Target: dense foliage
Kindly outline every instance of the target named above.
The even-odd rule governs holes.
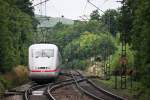
[[[88,22],[75,22],[74,25],[64,25],[61,23],[57,23],[57,25],[49,30],[52,30],[47,32],[51,32],[47,37],[47,42],[52,43],[53,43],[59,46],[63,58],[63,62],[66,64],[64,66],[68,68],[73,68],[84,69],[89,66],[88,65],[89,61],[92,57],[96,57],[101,56],[103,59],[105,54],[105,49],[109,47],[110,49],[110,51],[108,55],[106,56],[108,56],[115,53],[116,47],[113,42],[114,39],[108,31],[106,31],[106,27],[101,23],[96,20],[91,20]],[[108,34],[111,38],[109,40],[108,38]]]
[[[148,0],[125,0],[127,1],[123,3],[126,5],[122,7],[121,12],[122,13],[121,20],[120,20],[122,25],[125,25],[120,28],[123,30],[121,31],[126,33],[128,37],[128,42],[132,45],[133,49],[135,52],[135,67],[137,70],[137,75],[136,79],[143,84],[143,85],[146,89],[143,91],[148,90],[149,90],[150,86],[150,55],[149,57],[150,49],[150,9],[150,1]],[[150,94],[146,95],[150,98],[148,95]],[[146,97],[145,99],[147,99]]]
[[[33,19],[34,14],[32,10],[31,4],[29,0],[0,0],[0,41],[0,72],[4,72],[8,71],[13,67],[19,64],[23,64],[21,65],[27,64],[27,55],[28,45],[31,43],[32,39],[32,35],[33,29],[35,26],[34,21],[34,17]]]
[[[119,29],[118,30],[118,26],[119,18],[118,18],[120,14],[119,13],[118,11],[113,9],[108,9],[110,10],[105,11],[101,18],[102,23],[103,23],[109,32],[114,36],[116,36],[117,33]]]

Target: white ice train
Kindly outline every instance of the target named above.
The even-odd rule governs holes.
[[[34,44],[29,47],[29,69],[28,67],[29,73],[29,78],[33,80],[47,79],[56,78],[58,75],[60,71],[61,60],[61,56],[60,54],[57,46],[53,44]]]

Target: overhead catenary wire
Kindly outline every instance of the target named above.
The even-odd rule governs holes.
[[[45,4],[45,17],[46,15],[46,10],[47,12],[46,5],[46,1]]]
[[[40,15],[42,15],[42,9],[43,11],[42,7],[42,3],[41,3],[40,8],[40,12],[41,10]],[[43,1],[41,0],[39,1],[42,2]]]
[[[85,13],[88,3],[88,2],[87,0],[83,10],[83,13]]]
[[[36,42],[42,42],[46,43],[47,41],[47,36],[48,30],[45,26],[46,26],[46,23],[44,23],[45,25],[43,28],[42,24],[39,25],[39,29],[38,29],[36,33],[35,31],[35,37],[39,38],[40,39],[33,41]],[[50,17],[46,17],[47,15],[46,14],[47,8],[46,10],[47,6],[47,1],[50,1],[48,0],[44,0],[46,1],[38,0],[41,2],[34,5],[32,6],[35,7],[35,6],[38,7],[39,11],[39,15],[41,15],[38,17],[42,19],[40,20],[45,20],[45,19],[49,20]]]
[[[103,13],[105,13],[105,12],[94,4],[89,0],[86,1],[95,7],[100,11]]]
[[[34,7],[40,5],[50,0],[44,0],[46,1],[41,1],[41,2],[36,4],[31,7]]]

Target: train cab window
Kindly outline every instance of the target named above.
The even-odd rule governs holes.
[[[37,58],[42,57],[46,57],[51,58],[49,57],[54,57],[54,50],[52,49],[44,49],[40,50],[34,50],[33,53],[33,57]]]
[[[49,57],[54,57],[54,50],[52,49],[43,49],[42,56],[42,57],[46,57],[51,58]]]
[[[33,54],[34,57],[37,58],[41,57],[42,55],[42,51],[40,50],[35,50]]]

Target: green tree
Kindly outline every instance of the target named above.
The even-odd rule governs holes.
[[[150,7],[150,1],[144,0],[142,1],[138,1],[137,9],[135,10],[135,14],[133,22],[133,27],[132,32],[134,32],[133,37],[134,41],[133,39],[133,47],[136,52],[136,56],[135,57],[136,61],[135,62],[137,63],[135,63],[138,69],[139,73],[139,77],[141,78],[141,82],[146,86],[150,88],[150,85],[148,84],[150,81],[149,73],[150,67],[150,63],[149,65],[150,60],[150,56],[148,55],[150,51],[150,45],[149,47],[150,39],[150,15],[149,11]]]
[[[121,22],[122,32],[124,32],[127,34],[128,42],[130,42],[132,45],[133,49],[135,52],[135,66],[137,69],[137,77],[136,77],[139,82],[141,82],[146,89],[144,90],[148,91],[150,90],[146,90],[150,88],[150,83],[149,85],[150,79],[150,73],[149,75],[150,67],[150,56],[148,55],[150,51],[150,45],[149,47],[150,41],[150,11],[149,13],[150,5],[150,1],[148,0],[126,0],[126,2],[124,2],[124,6],[122,6],[121,11]],[[150,98],[148,93],[148,99]]]
[[[108,40],[106,35],[104,34],[99,35],[88,32],[84,32],[79,38],[75,39],[67,45],[65,47],[63,51],[64,51],[63,54],[66,59],[70,59],[68,60],[71,61],[75,58],[77,58],[81,60],[88,59],[91,57],[94,57],[99,55],[104,56],[104,52],[103,48],[105,48],[110,47],[111,51],[109,54],[109,55],[113,54],[116,48],[114,44],[113,45],[112,40]]]
[[[11,0],[2,1],[0,0],[0,32],[1,30],[0,37],[1,38],[0,45],[0,64],[0,68],[2,72],[8,71],[12,69],[11,68],[19,64],[27,64],[27,52],[29,44],[32,42],[32,38],[33,24],[32,25],[33,20],[32,16],[31,16],[24,12],[19,8],[15,4],[16,0],[9,1]]]
[[[106,11],[105,12],[102,16],[101,18],[102,22],[110,33],[114,36],[116,36],[116,34],[118,31],[118,20],[119,12],[116,11],[118,10],[110,9]]]
[[[90,20],[95,20],[100,21],[100,16],[98,10],[94,10],[90,15]]]

